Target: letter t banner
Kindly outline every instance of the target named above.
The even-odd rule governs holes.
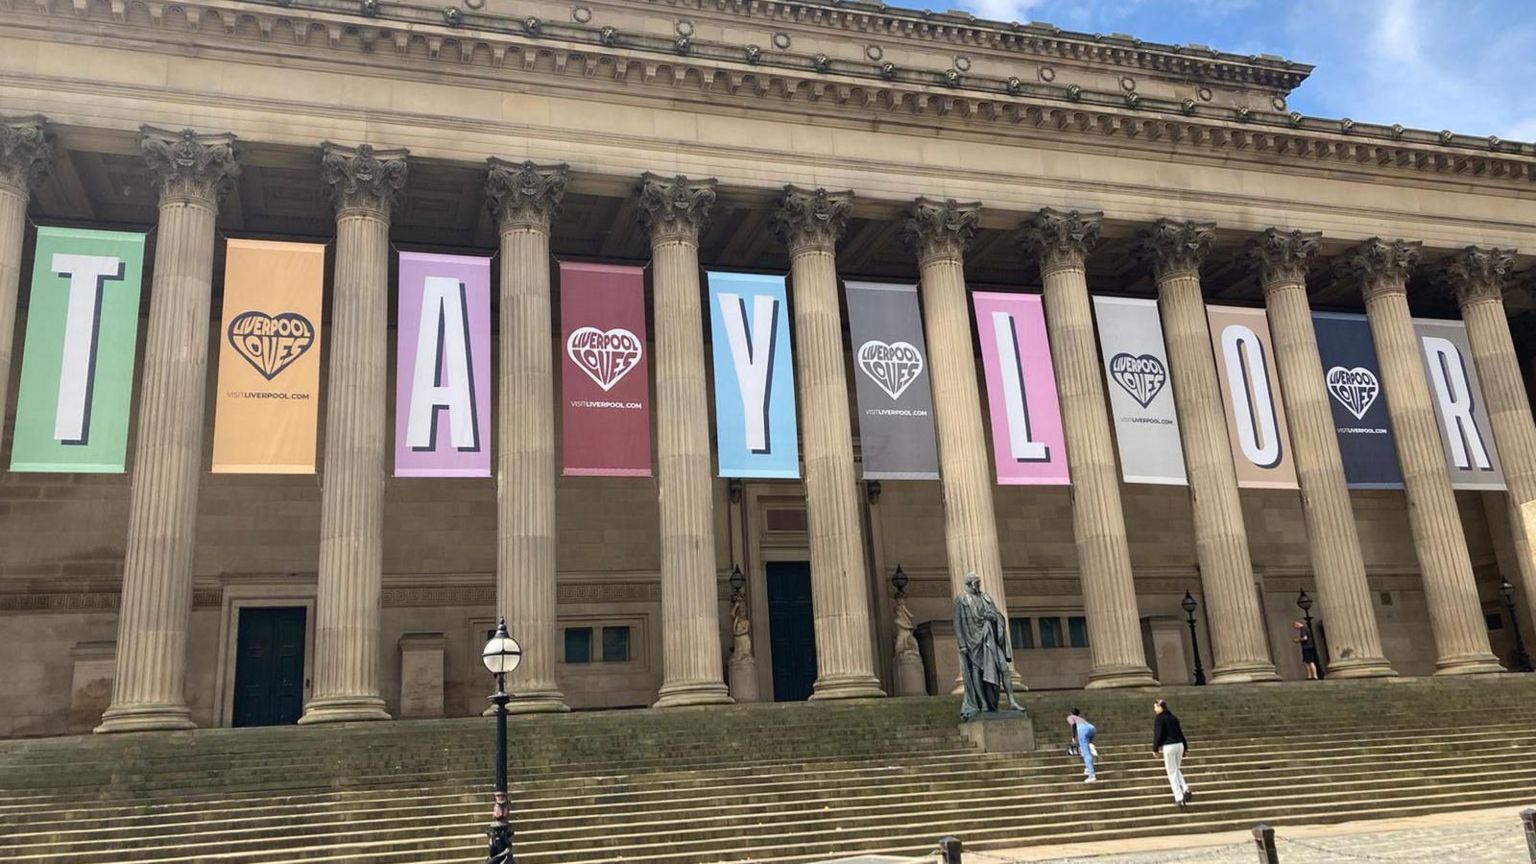
[[[1041,300],[1038,295],[976,292],[973,300],[987,386],[997,478],[1000,485],[1068,485],[1069,472],[1057,393]]]
[[[144,244],[143,234],[43,227],[38,229],[10,470],[21,472],[120,473],[124,471],[138,327]]]
[[[710,272],[708,276],[719,470],[721,477],[799,478],[799,469],[792,358],[784,276]]]

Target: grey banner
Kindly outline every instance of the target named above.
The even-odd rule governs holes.
[[[1431,397],[1438,422],[1452,487],[1464,490],[1504,490],[1506,485],[1497,454],[1464,323],[1450,320],[1414,319],[1414,327],[1419,340]]]
[[[916,286],[905,284],[846,282],[846,293],[852,345],[864,479],[874,480],[895,479],[938,479],[939,475],[930,381]]]
[[[1093,301],[1123,479],[1128,483],[1188,485],[1167,357],[1156,301],[1130,298],[1094,297]]]

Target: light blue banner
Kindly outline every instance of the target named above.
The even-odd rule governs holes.
[[[784,276],[710,272],[708,276],[713,359],[719,476],[750,478],[799,478],[799,471],[792,356]]]

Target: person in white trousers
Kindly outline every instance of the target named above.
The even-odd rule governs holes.
[[[1162,756],[1176,806],[1184,809],[1192,797],[1192,793],[1181,769],[1182,760],[1187,751],[1188,746],[1177,717],[1171,711],[1164,700],[1157,700],[1154,705],[1153,753]]]

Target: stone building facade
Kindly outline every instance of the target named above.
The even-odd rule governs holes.
[[[1032,688],[1187,683],[1194,632],[1213,683],[1301,677],[1289,627],[1305,589],[1336,676],[1488,673],[1512,662],[1514,643],[1500,583],[1512,582],[1524,634],[1536,599],[1536,437],[1528,407],[1536,318],[1525,275],[1536,247],[1536,145],[1291,114],[1285,100],[1311,69],[1290,61],[849,2],[697,0],[472,0],[446,7],[373,0],[45,0],[0,4],[0,455],[8,463],[35,224],[152,229],[126,474],[0,474],[0,736],[234,725],[240,717],[238,661],[263,610],[294,610],[303,722],[479,713],[489,687],[477,652],[500,614],[524,645],[527,660],[512,682],[519,711],[696,704],[757,697],[833,698],[948,691],[954,672],[949,599],[963,570],[975,570],[1014,617],[1018,672]],[[329,241],[319,473],[311,477],[208,473],[223,240],[240,237]],[[384,440],[391,427],[392,248],[496,252],[495,479],[386,478]],[[649,263],[655,478],[557,477],[554,259]],[[716,478],[701,319],[700,267],[791,274],[804,482]],[[838,277],[918,281],[930,350],[942,481],[862,481]],[[1043,293],[1071,462],[1072,486],[996,486],[992,481],[968,289]],[[1190,487],[1120,483],[1093,334],[1089,293],[1156,298],[1167,337]],[[1204,302],[1267,308],[1302,491],[1238,489],[1222,423]],[[1310,309],[1366,312],[1378,349],[1407,489],[1346,491],[1311,330]],[[1509,492],[1454,492],[1448,481],[1409,316],[1465,320]],[[741,570],[754,652],[732,664],[732,570]],[[900,566],[922,667],[899,650],[891,575]],[[1180,605],[1187,592],[1199,603],[1194,629]],[[790,659],[815,636],[811,666]]]

